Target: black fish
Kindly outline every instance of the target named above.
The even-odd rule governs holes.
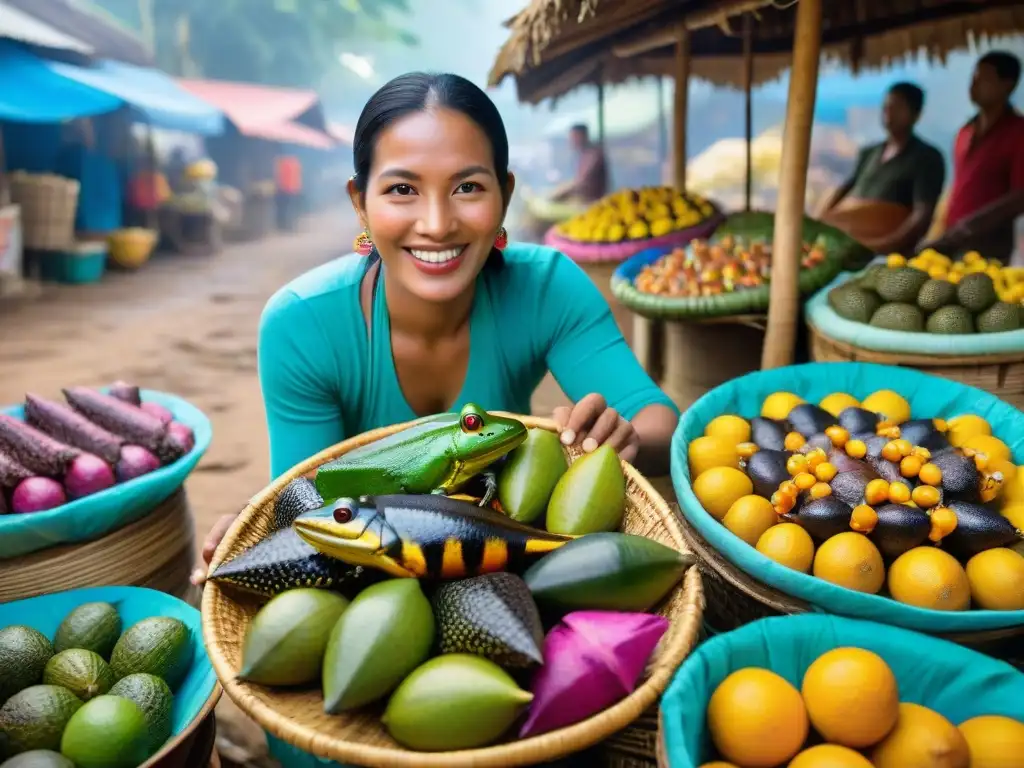
[[[328,589],[352,596],[379,576],[370,569],[350,566],[339,560],[322,555],[300,538],[293,528],[287,528],[272,534],[259,543],[220,565],[208,576],[209,580],[222,584],[229,584],[243,590],[264,596],[271,597],[290,589],[302,587]]]
[[[304,477],[300,477],[288,484],[275,500],[274,509],[274,529],[279,530],[290,527],[298,516],[305,513],[322,507],[324,503],[313,482]]]

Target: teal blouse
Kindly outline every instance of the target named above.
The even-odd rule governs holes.
[[[392,354],[389,317],[383,279],[379,281],[373,302],[369,332],[360,304],[360,284],[367,267],[366,258],[353,253],[305,273],[277,292],[267,303],[261,319],[258,346],[259,375],[268,423],[272,477],[277,477],[304,459],[346,438],[368,430],[417,418],[400,389]],[[470,318],[470,353],[464,385],[451,409],[458,410],[468,401],[489,409],[529,414],[531,395],[549,369],[567,396],[575,402],[596,391],[627,420],[654,402],[676,408],[643,370],[620,333],[607,304],[587,275],[571,260],[552,248],[529,244],[511,244],[504,252],[504,266],[480,272]]]

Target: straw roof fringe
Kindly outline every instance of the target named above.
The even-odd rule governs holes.
[[[593,0],[585,25],[562,22],[561,32],[548,24],[543,48],[520,44],[531,31],[526,18],[538,18],[540,7],[554,0],[537,0],[512,21],[512,35],[499,55],[490,79],[493,86],[509,75],[515,76],[520,100],[532,103],[559,97],[580,86],[601,81],[614,85],[637,77],[674,75],[673,47],[666,45],[627,59],[614,54],[647,38],[665,40],[672,25],[657,15],[670,4],[677,9],[685,3],[666,0]],[[968,0],[891,0],[888,5],[871,0],[827,4],[823,24],[823,62],[842,64],[854,70],[887,68],[919,56],[930,62],[944,63],[950,52],[1024,32],[1024,3],[994,0],[982,4]],[[742,25],[740,17],[724,15],[726,9],[753,12],[754,24],[754,86],[776,79],[791,66],[792,27],[795,14],[791,1],[773,3],[762,0],[749,0],[692,13],[683,21],[691,31],[691,75],[719,86],[743,88]],[[624,5],[635,11],[626,22],[621,18]],[[573,0],[558,0],[564,14]],[[608,17],[598,30],[594,26],[604,13]],[[688,0],[685,5],[698,6],[700,1]],[[613,27],[613,14],[619,26]]]

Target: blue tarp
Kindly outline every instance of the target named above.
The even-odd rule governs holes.
[[[203,135],[217,135],[223,132],[224,117],[221,111],[194,96],[179,86],[172,78],[160,71],[112,61],[101,61],[94,66],[84,67],[53,61],[45,61],[45,66],[58,75],[119,99],[134,111],[138,118],[156,127]]]
[[[0,40],[0,96],[0,120],[34,123],[58,123],[72,118],[85,117],[114,111],[123,105],[123,101],[113,94],[96,89],[56,74],[46,62],[15,43],[5,40]]]

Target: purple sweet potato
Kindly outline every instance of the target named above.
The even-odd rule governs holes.
[[[194,434],[191,428],[184,424],[172,421],[167,428],[167,433],[161,451],[157,454],[165,464],[175,461],[191,451],[195,444]]]
[[[109,488],[115,484],[115,477],[114,472],[110,465],[101,458],[93,454],[83,453],[71,462],[64,479],[64,487],[69,498],[74,499],[85,497]]]
[[[64,390],[64,395],[71,407],[98,425],[131,443],[140,445],[154,452],[159,451],[166,435],[166,426],[158,419],[140,408],[124,402],[99,391],[83,387],[74,387]]]
[[[113,397],[137,407],[141,405],[141,397],[139,387],[120,380],[110,385],[109,390],[109,394]]]
[[[150,401],[146,401],[141,404],[141,409],[158,418],[162,423],[166,425],[171,423],[173,419],[173,415],[170,410],[156,402]]]
[[[122,447],[120,459],[115,466],[116,479],[120,482],[125,482],[159,469],[161,465],[159,459],[151,452],[140,446],[127,444]]]
[[[15,513],[28,513],[44,511],[58,507],[66,502],[65,492],[61,484],[52,478],[35,476],[22,481],[12,492],[11,511]]]
[[[18,419],[6,414],[0,414],[0,448],[16,461],[34,474],[49,477],[62,477],[71,461],[80,454],[80,450],[62,443]]]
[[[71,446],[100,457],[109,464],[115,463],[119,458],[124,439],[109,432],[66,405],[31,394],[27,394],[25,400],[25,414],[27,423],[56,439]]]
[[[5,452],[0,451],[0,489],[5,488],[13,488],[23,480],[31,476],[33,473]]]

